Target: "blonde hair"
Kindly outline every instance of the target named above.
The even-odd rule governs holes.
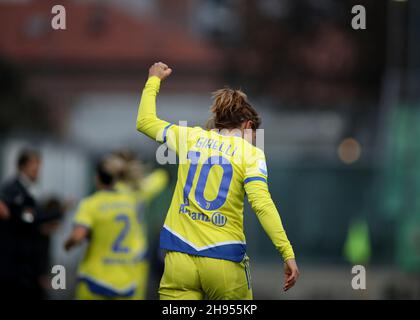
[[[223,88],[212,93],[213,103],[210,109],[213,115],[208,121],[206,127],[209,129],[217,128],[218,129],[231,129],[240,128],[242,123],[245,121],[252,121],[252,129],[258,129],[261,124],[261,119],[257,112],[247,100],[247,95],[240,90],[236,90],[229,88]]]
[[[121,182],[125,183],[130,186],[134,190],[138,190],[140,181],[143,177],[143,166],[137,158],[134,153],[128,150],[120,150],[112,153],[106,156],[104,160],[105,164],[107,168],[114,178],[116,182]]]

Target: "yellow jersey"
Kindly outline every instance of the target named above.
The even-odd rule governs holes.
[[[285,260],[294,258],[293,250],[283,228],[280,217],[268,191],[267,180],[268,176],[264,152],[255,147],[240,136],[226,136],[217,132],[204,130],[199,127],[182,127],[159,119],[156,115],[156,99],[161,80],[157,77],[150,77],[144,88],[137,119],[137,129],[155,140],[165,143],[178,154],[179,162],[177,182],[170,207],[160,237],[160,244],[162,249],[181,252],[189,254],[239,262],[243,260],[246,252],[246,243],[243,227],[243,217],[244,197],[247,196],[263,227]]]
[[[136,205],[137,217],[140,229],[138,234],[140,238],[140,248],[137,257],[139,261],[147,259],[149,254],[148,250],[147,229],[145,225],[144,210],[145,205],[150,202],[168,185],[169,179],[167,172],[162,169],[156,169],[138,182],[139,186],[137,190],[134,190],[129,184],[122,182],[117,182],[115,185],[115,189],[119,192],[123,193],[134,198]]]
[[[161,169],[154,169],[151,173],[147,175],[142,179],[139,180],[138,184],[138,188],[135,190],[130,186],[126,183],[122,182],[117,182],[114,187],[119,191],[129,193],[134,197],[138,203],[146,203],[150,202],[168,185],[169,181],[169,175],[165,170]]]
[[[78,281],[83,281],[87,283],[91,291],[97,294],[110,297],[128,297],[133,295],[138,283],[138,270],[135,266],[142,258],[146,244],[137,219],[135,199],[130,195],[112,190],[101,190],[82,200],[75,215],[74,223],[85,227],[90,230],[89,244],[78,270]]]

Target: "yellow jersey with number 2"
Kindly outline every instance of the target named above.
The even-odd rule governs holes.
[[[137,217],[135,198],[128,194],[112,190],[98,191],[83,200],[80,204],[74,219],[75,224],[84,226],[90,230],[90,237],[87,249],[78,271],[78,282],[84,282],[92,293],[110,298],[128,298],[134,295],[139,279],[137,264],[142,258],[144,250],[145,242]]]

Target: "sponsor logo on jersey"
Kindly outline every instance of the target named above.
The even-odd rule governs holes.
[[[214,212],[211,218],[212,223],[217,226],[221,226],[220,227],[225,225],[227,221],[227,217],[222,214],[219,212]]]
[[[197,220],[206,222],[210,222],[210,218],[205,214],[200,212],[194,212],[189,209],[185,204],[182,204],[180,207],[179,213],[187,214],[192,220]]]
[[[188,215],[192,220],[196,221],[211,222],[215,225],[221,227],[225,225],[227,221],[227,217],[221,213],[219,212],[214,212],[210,218],[205,214],[204,213],[191,211],[184,203],[180,207],[179,213]]]

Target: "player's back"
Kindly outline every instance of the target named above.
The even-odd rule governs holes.
[[[142,251],[144,244],[142,244],[141,230],[137,220],[136,207],[136,203],[135,198],[126,193],[113,190],[99,191],[82,201],[75,218],[75,222],[90,228],[90,240],[87,250],[79,268],[79,280],[85,281],[94,286],[101,286],[106,289],[114,290],[115,292],[130,291],[136,287],[138,278],[136,266],[138,256]]]
[[[180,164],[178,171],[178,179],[171,205],[161,236],[161,246],[166,249],[188,253],[236,261],[241,261],[245,253],[245,238],[243,230],[244,183],[251,180],[265,180],[266,176],[264,154],[260,149],[256,148],[239,136],[227,136],[214,131],[208,131],[197,127],[188,129],[185,157],[179,149]]]

